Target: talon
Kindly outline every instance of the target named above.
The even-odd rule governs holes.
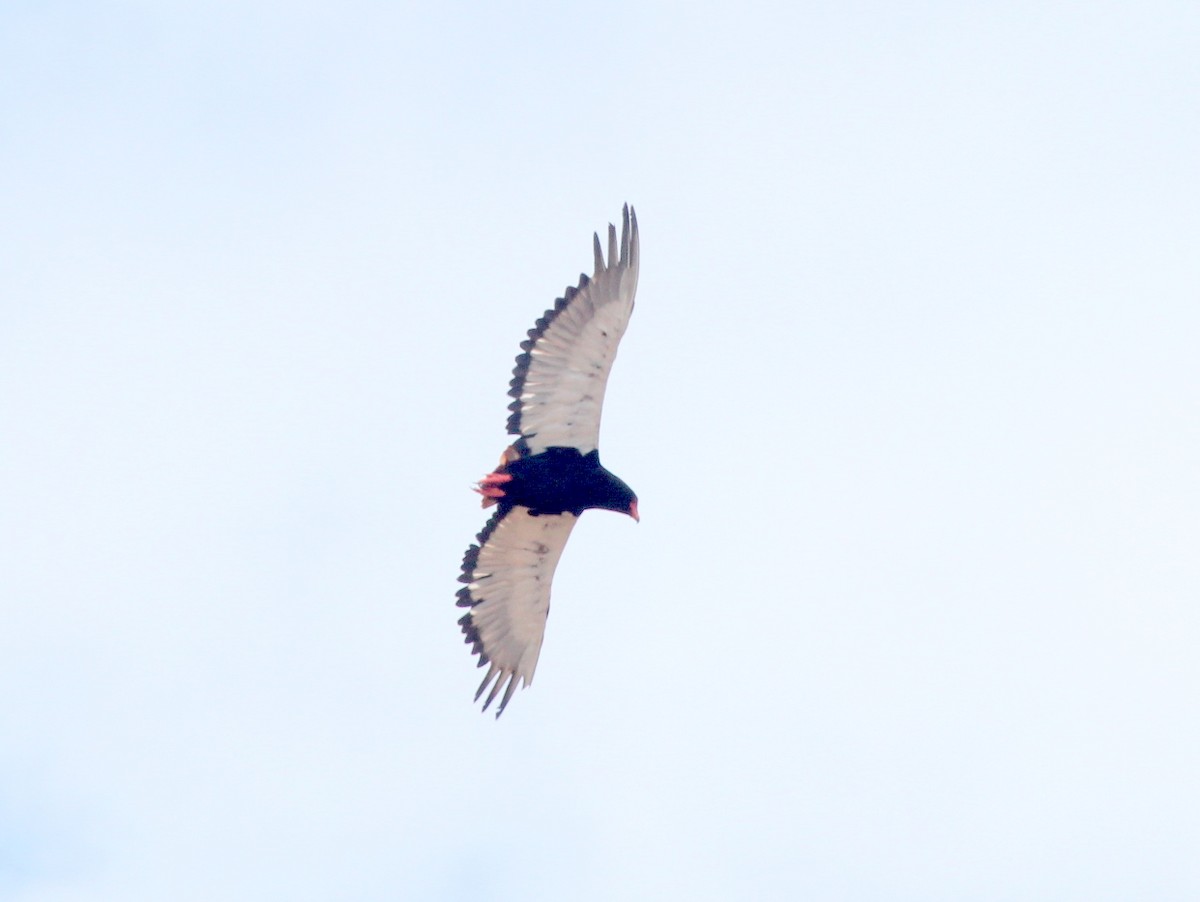
[[[512,474],[496,471],[484,477],[480,480],[480,485],[492,485],[510,482],[513,478]]]
[[[504,490],[494,486],[480,484],[472,489],[479,494],[489,498],[501,498],[505,496]]]
[[[481,499],[481,507],[486,508],[490,507],[498,503],[498,499],[503,498],[505,494],[501,489],[489,486],[473,486],[472,490],[483,497]]]

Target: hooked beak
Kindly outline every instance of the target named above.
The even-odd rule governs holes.
[[[640,522],[640,519],[638,511],[638,505],[636,500],[631,502],[628,513],[636,522]]]

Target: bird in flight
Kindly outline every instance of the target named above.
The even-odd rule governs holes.
[[[625,205],[619,245],[614,225],[608,225],[607,260],[598,234],[594,236],[594,275],[584,275],[538,319],[520,348],[510,385],[508,433],[520,437],[505,450],[496,469],[475,486],[485,508],[497,508],[464,556],[457,605],[469,609],[458,622],[481,667],[489,667],[475,695],[476,702],[487,691],[483,711],[500,695],[496,716],[502,714],[517,687],[532,681],[543,639],[553,575],[573,526],[584,510],[594,508],[618,511],[638,519],[637,496],[625,483],[601,465],[598,450],[599,427],[607,379],[633,309],[639,269],[639,238],[635,212]]]

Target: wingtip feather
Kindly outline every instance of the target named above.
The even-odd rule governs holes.
[[[477,702],[494,677],[500,669],[493,663],[484,678],[476,692],[473,701]],[[487,704],[486,702],[483,709],[486,710]]]
[[[620,254],[620,264],[627,266],[629,262],[630,248],[630,209],[627,203],[623,206],[622,221],[622,228]]]

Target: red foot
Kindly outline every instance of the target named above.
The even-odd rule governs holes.
[[[497,503],[497,499],[505,497],[505,491],[498,487],[513,480],[512,474],[504,472],[505,467],[510,463],[520,458],[516,448],[509,446],[502,455],[497,470],[483,477],[473,490],[483,496],[482,506],[486,508]]]

